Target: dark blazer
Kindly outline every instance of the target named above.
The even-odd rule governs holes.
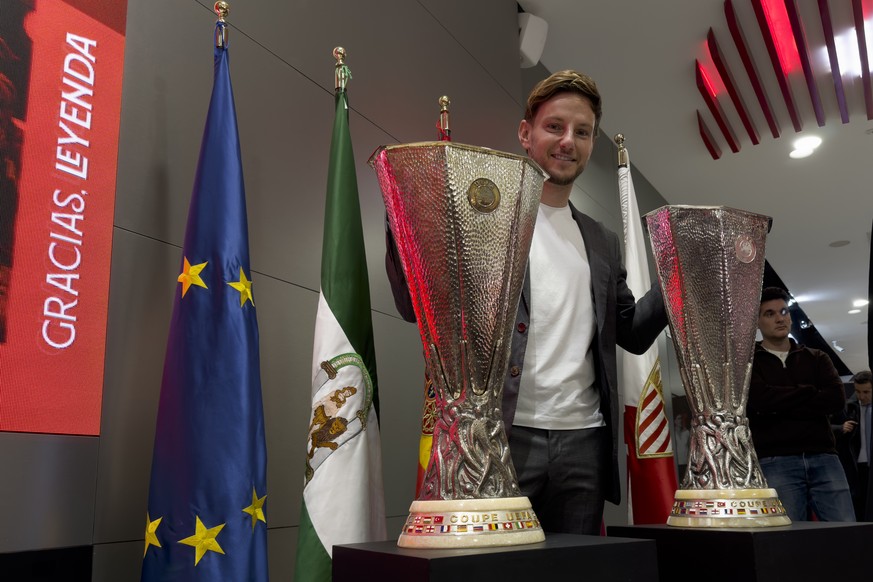
[[[855,466],[861,448],[860,407],[856,396],[853,395],[846,400],[846,404],[843,410],[832,416],[831,421],[832,430],[835,438],[837,451],[844,466],[848,465],[847,461]],[[853,431],[849,433],[842,433],[842,425],[849,420],[858,423]],[[846,470],[848,478],[850,470]]]
[[[845,409],[832,417],[831,422],[832,429],[835,437],[837,452],[851,490],[856,510],[856,517],[858,521],[873,521],[873,505],[867,501],[873,498],[873,463],[867,463],[867,479],[863,480],[860,475],[860,470],[857,461],[861,446],[860,407],[857,396],[853,394],[847,400]],[[853,431],[849,433],[842,433],[842,424],[849,419],[858,423]],[[861,490],[861,484],[867,482],[867,490]]]
[[[621,408],[618,399],[616,344],[635,354],[645,353],[668,323],[660,287],[656,282],[650,291],[637,303],[626,283],[626,272],[622,261],[619,237],[603,225],[577,210],[571,203],[571,212],[582,234],[590,267],[596,325],[595,336],[592,343],[595,367],[595,382],[600,395],[601,411],[612,435],[612,470],[607,489],[603,494],[606,500],[616,503],[620,502],[620,483],[618,473],[618,431]],[[502,410],[506,433],[509,437],[514,418],[530,320],[531,293],[528,271],[518,308],[515,330],[512,337],[511,353],[502,399]],[[406,321],[415,321],[415,315],[403,275],[401,264],[390,230],[387,228],[386,267],[397,309]]]

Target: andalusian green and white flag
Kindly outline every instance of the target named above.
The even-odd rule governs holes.
[[[320,292],[313,351],[312,409],[307,447],[306,468],[295,578],[298,582],[331,581],[331,558],[333,545],[387,540],[382,476],[380,434],[376,412],[377,382],[368,277],[354,159],[348,124],[349,116],[344,80],[350,77],[347,67],[340,64],[337,76],[336,106],[326,200]]]

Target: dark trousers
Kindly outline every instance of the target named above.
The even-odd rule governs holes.
[[[522,494],[528,497],[545,532],[599,535],[603,515],[605,482],[610,469],[611,437],[608,427],[573,430],[545,430],[513,425],[510,438],[510,449]]]

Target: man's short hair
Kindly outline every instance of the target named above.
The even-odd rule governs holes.
[[[856,384],[869,384],[873,383],[873,374],[870,370],[867,370],[856,373],[851,380]]]
[[[524,119],[531,122],[541,105],[559,93],[576,93],[587,99],[590,103],[595,114],[595,135],[599,134],[599,125],[602,114],[601,96],[593,79],[588,76],[572,70],[565,70],[554,73],[538,83],[532,90],[528,98]]]
[[[780,299],[788,303],[790,299],[790,296],[787,291],[779,287],[767,287],[762,290],[760,303],[762,304],[769,301]]]

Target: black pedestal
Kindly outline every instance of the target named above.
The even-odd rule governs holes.
[[[90,545],[80,547],[61,548],[11,553],[0,553],[0,580],[22,582],[54,582],[63,580],[65,582],[90,582],[92,577],[92,559],[93,549]]]
[[[676,527],[663,525],[631,526],[615,526],[607,528],[609,535],[656,540],[660,581],[699,579],[709,582],[774,582],[810,580],[870,580],[871,572],[868,560],[873,536],[873,523],[799,522],[784,527],[703,529]]]
[[[395,541],[333,546],[333,582],[360,582],[364,580],[415,582],[455,582],[459,580],[532,581],[583,579],[587,582],[658,582],[655,542],[647,540],[561,534],[546,534],[546,541],[540,543],[505,547],[470,549],[416,549],[398,548]]]

